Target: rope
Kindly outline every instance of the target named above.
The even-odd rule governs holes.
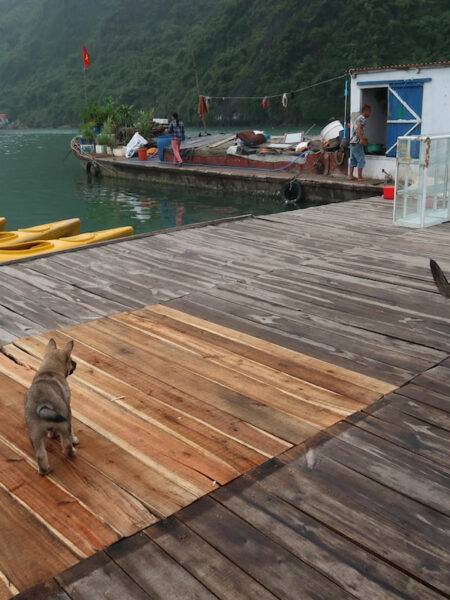
[[[344,78],[348,76],[347,73],[339,76],[332,78],[294,90],[291,90],[295,93],[298,93],[336,80]],[[262,96],[258,96],[239,97],[233,96],[207,96],[211,99],[218,100],[250,100],[254,99],[256,100],[260,100]],[[274,98],[283,97],[284,91],[283,93],[271,95],[266,95],[265,98]]]

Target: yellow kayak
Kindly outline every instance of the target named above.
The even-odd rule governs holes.
[[[129,236],[134,234],[133,227],[127,226],[99,231],[90,233],[86,233],[74,236],[51,240],[40,240],[19,244],[9,249],[0,249],[0,262],[19,259],[44,254],[95,243]]]
[[[14,247],[20,244],[38,240],[46,240],[59,238],[63,236],[69,236],[78,234],[80,230],[80,219],[74,218],[36,226],[15,231],[0,232],[0,249]]]
[[[4,217],[0,217],[0,232],[5,231],[6,229],[6,218]]]

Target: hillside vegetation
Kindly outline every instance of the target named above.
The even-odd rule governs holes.
[[[449,60],[448,41],[450,37],[450,3],[446,0],[330,0],[206,0],[0,0],[0,111],[28,126],[54,126],[78,123],[84,100],[84,76],[89,102],[112,96],[118,102],[156,111],[156,116],[167,116],[175,108],[189,123],[199,123],[196,114],[197,96],[192,52],[196,57],[201,93],[211,96],[258,96],[255,100],[213,100],[208,121],[219,123],[270,122],[274,123],[322,120],[342,112],[344,82],[340,80],[296,94],[285,111],[279,99],[274,99],[265,112],[260,105],[262,96],[298,89],[342,74],[351,67],[371,66]],[[91,57],[91,68],[84,75],[81,48],[85,43]]]

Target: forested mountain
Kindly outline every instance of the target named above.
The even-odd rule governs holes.
[[[272,101],[265,112],[260,105],[262,96],[297,89],[344,73],[350,67],[369,66],[449,60],[450,2],[445,0],[274,0],[267,2],[260,0],[0,0],[0,112],[8,112],[10,118],[30,126],[77,124],[84,99],[85,75],[88,101],[102,100],[105,96],[145,109],[154,108],[156,116],[166,116],[176,108],[188,122],[196,123],[197,95],[192,52],[196,57],[201,93],[211,96],[258,96],[255,100],[214,100],[208,118],[210,122],[294,122],[325,119],[342,111],[343,79],[297,94],[284,112],[279,99]],[[84,75],[81,47],[85,44],[91,56],[91,68]]]

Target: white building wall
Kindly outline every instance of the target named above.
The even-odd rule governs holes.
[[[408,69],[379,70],[375,71],[353,71],[350,89],[350,114],[359,112],[363,103],[361,95],[361,91],[370,87],[370,81],[378,88],[378,81],[390,81],[431,78],[431,82],[425,82],[423,86],[422,125],[421,134],[450,134],[450,65],[438,67],[415,67]],[[395,169],[395,158],[367,155],[366,160],[366,167],[364,171],[365,176],[382,179],[384,175],[382,169],[394,176]],[[359,86],[358,82],[368,82],[368,86]]]

